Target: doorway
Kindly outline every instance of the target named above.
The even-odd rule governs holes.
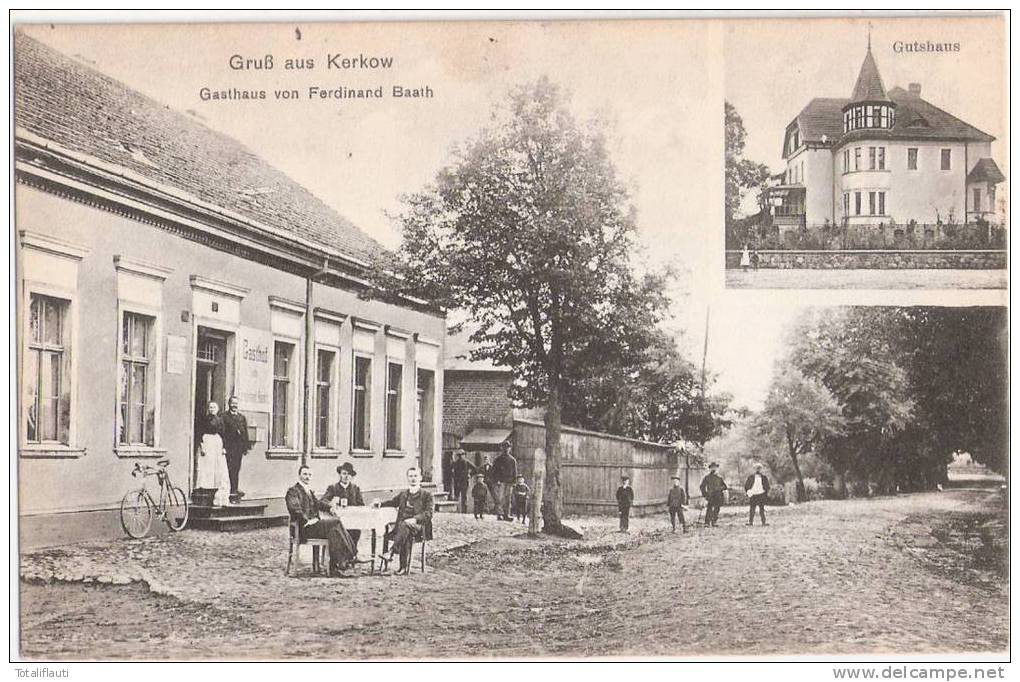
[[[200,326],[197,333],[195,364],[195,387],[193,421],[193,450],[195,461],[193,470],[197,476],[197,455],[201,437],[201,427],[210,402],[217,402],[221,413],[226,410],[226,402],[233,391],[233,365],[232,358],[233,334]]]

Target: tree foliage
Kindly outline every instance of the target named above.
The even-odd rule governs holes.
[[[474,330],[472,357],[513,368],[515,379],[512,396],[519,405],[545,407],[547,461],[542,516],[547,530],[559,531],[562,508],[559,480],[559,444],[562,409],[568,397],[591,388],[600,376],[624,377],[629,370],[640,365],[654,338],[651,333],[662,318],[668,304],[662,274],[637,275],[631,261],[636,216],[608,155],[603,132],[596,124],[580,124],[569,111],[564,93],[545,78],[511,91],[506,108],[496,113],[495,124],[459,148],[429,188],[405,198],[397,279],[387,283],[405,293],[465,311]]]
[[[741,205],[748,192],[763,187],[770,174],[767,165],[743,158],[746,141],[746,131],[741,117],[735,108],[727,101],[724,105],[725,111],[725,186],[724,190],[725,202],[725,223],[727,231],[727,244],[732,247],[738,245],[744,235],[730,234],[737,225]]]
[[[813,452],[827,441],[843,435],[846,423],[843,413],[836,398],[821,381],[805,376],[794,364],[782,360],[777,366],[764,406],[754,421],[754,432],[765,441],[786,451],[797,483],[798,500],[806,498],[802,465],[803,458]]]

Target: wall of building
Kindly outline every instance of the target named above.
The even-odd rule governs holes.
[[[916,251],[888,250],[860,251],[829,251],[763,250],[758,252],[762,269],[1006,269],[1007,252],[1003,250],[980,250],[960,251],[938,250]],[[726,268],[739,268],[741,251],[729,249],[726,253]]]
[[[443,398],[444,406],[443,433],[462,437],[468,434],[472,429],[480,427],[511,427],[513,418],[513,409],[508,394],[511,381],[511,372],[463,370],[449,370],[444,373],[444,389]]]
[[[885,216],[855,215],[851,196],[850,223],[878,224],[882,222],[904,224],[912,220],[922,223],[949,222],[951,216],[958,222],[964,222],[966,175],[980,157],[988,155],[988,144],[968,145],[958,142],[909,142],[884,140],[854,142],[836,149],[835,167],[841,171],[837,179],[838,196],[836,216],[842,218],[842,193],[862,191],[862,213],[868,213],[867,191],[886,191],[886,212]],[[868,146],[886,148],[886,170],[864,170],[842,173],[844,148],[850,150],[852,163],[854,148],[862,147],[862,166],[868,165]],[[941,149],[951,149],[951,170],[941,171]],[[918,148],[917,170],[908,169],[908,148]]]
[[[270,297],[304,305],[305,279],[189,241],[161,229],[25,186],[16,186],[16,229],[54,237],[89,249],[77,267],[76,294],[71,307],[78,324],[71,352],[76,368],[71,384],[76,395],[71,419],[76,430],[72,451],[54,454],[21,450],[19,458],[19,503],[22,514],[115,507],[127,490],[138,485],[129,474],[135,462],[149,463],[166,456],[174,483],[189,489],[194,481],[193,425],[196,327],[201,324],[241,334],[245,329],[272,343],[275,330]],[[334,480],[338,461],[352,460],[359,471],[358,482],[364,489],[399,487],[407,467],[417,461],[413,449],[416,361],[434,368],[433,479],[439,480],[443,385],[442,354],[446,323],[442,318],[378,302],[361,300],[353,293],[316,284],[314,291],[315,305],[340,314],[334,447],[314,453],[310,461],[318,486]],[[116,256],[166,269],[165,280],[156,284],[162,303],[158,313],[159,428],[155,451],[117,452],[116,419],[118,395],[119,298]],[[294,480],[301,459],[299,434],[290,451],[271,451],[267,444],[270,414],[266,411],[245,411],[250,424],[257,428],[258,440],[242,465],[240,486],[250,499],[281,496]],[[350,441],[353,317],[379,324],[371,339],[373,362],[372,405],[372,451],[352,454]],[[382,452],[386,357],[404,349],[402,419],[403,451]],[[194,289],[192,276],[229,283],[245,292],[240,300]],[[19,310],[26,310],[24,271],[26,251],[19,248]],[[299,367],[294,374],[295,406],[300,413],[303,370]],[[386,335],[385,324],[410,332],[406,339]],[[241,369],[240,348],[234,348],[234,384]],[[170,352],[171,340],[183,343],[182,357]],[[415,341],[414,333],[436,345],[423,346]],[[303,336],[303,318],[297,313],[297,334]],[[299,360],[303,354],[303,339],[295,342]],[[300,435],[300,415],[294,426]]]
[[[808,224],[821,224],[828,220],[832,221],[833,205],[833,168],[831,151],[827,149],[808,149],[803,152],[805,173],[806,194],[805,201],[805,219]]]

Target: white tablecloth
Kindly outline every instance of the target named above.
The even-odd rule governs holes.
[[[375,529],[381,533],[384,529],[386,524],[395,522],[398,509],[390,507],[375,508],[364,506],[339,508],[339,517],[346,529],[369,530]]]

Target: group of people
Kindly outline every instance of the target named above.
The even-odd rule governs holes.
[[[701,481],[699,489],[706,502],[704,522],[706,527],[717,527],[720,510],[725,500],[725,493],[729,488],[718,472],[719,464],[713,461],[709,466],[709,472]],[[770,487],[769,479],[763,472],[763,466],[758,462],[753,473],[747,477],[744,483],[744,489],[749,501],[749,517],[747,525],[753,526],[755,511],[759,510],[761,525],[767,525],[765,509],[765,504]],[[672,485],[667,496],[667,506],[672,532],[676,533],[678,522],[684,534],[688,530],[684,512],[688,503],[686,491],[679,476],[672,476]],[[616,492],[621,532],[628,533],[630,510],[634,503],[634,492],[629,475],[621,475],[621,483]]]
[[[414,542],[432,540],[432,517],[434,505],[432,494],[421,486],[422,479],[420,469],[411,466],[407,471],[407,488],[388,500],[373,502],[373,507],[392,507],[397,509],[396,519],[385,535],[389,548],[381,554],[362,560],[359,555],[360,530],[345,528],[342,518],[344,508],[365,505],[361,489],[352,480],[357,474],[352,464],[345,463],[337,467],[339,480],[326,488],[322,496],[317,496],[312,487],[313,472],[309,466],[301,466],[298,471],[298,481],[286,492],[285,501],[292,520],[298,522],[299,538],[303,540],[311,538],[326,539],[328,543],[331,574],[341,577],[356,576],[358,564],[379,560],[383,574],[389,573],[389,564],[397,557],[399,561],[398,572],[406,573],[410,565],[411,550]]]
[[[238,503],[245,494],[239,488],[239,475],[243,458],[250,449],[247,420],[239,410],[239,402],[237,396],[231,396],[228,401],[228,411],[221,414],[217,402],[209,402],[207,411],[199,426],[199,452],[196,487],[214,490],[213,504],[219,506]]]
[[[486,513],[495,513],[498,520],[526,522],[531,491],[523,475],[519,472],[516,458],[512,455],[511,448],[508,443],[491,463],[488,456],[477,466],[465,459],[465,450],[459,449],[454,453],[454,460],[451,467],[454,500],[458,502],[461,513],[467,513],[467,498],[471,497],[473,514],[476,519],[483,519]]]

